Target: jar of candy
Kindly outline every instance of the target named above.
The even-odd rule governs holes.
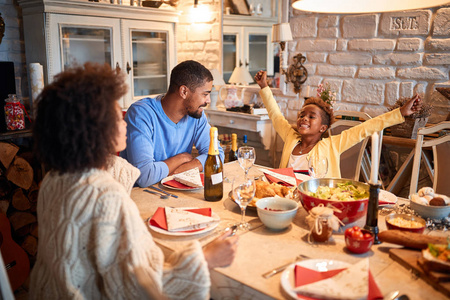
[[[310,228],[310,233],[309,237],[311,240],[311,236],[316,242],[323,242],[328,241],[332,234],[334,229],[336,232],[339,228],[341,222],[339,220],[333,213],[333,209],[329,207],[324,207],[323,203],[318,205],[318,206],[313,208],[309,211],[309,215],[305,218]]]
[[[9,94],[7,99],[4,99],[6,103],[4,107],[5,114],[5,118],[7,130],[18,130],[25,129],[24,108],[15,94]]]

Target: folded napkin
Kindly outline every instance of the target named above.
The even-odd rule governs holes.
[[[264,169],[260,169],[265,175],[269,182],[274,183],[272,182],[277,183],[286,186],[297,186],[300,182],[301,184],[302,180],[296,178],[293,168],[282,168],[278,169],[269,169],[271,170]]]
[[[346,299],[350,299],[350,293],[354,292],[356,289],[349,286],[350,291],[344,291],[345,286],[342,282],[347,275],[349,283],[361,283],[361,276],[355,278],[355,270],[359,270],[359,272],[368,272],[368,275],[364,277],[368,282],[366,287],[363,286],[363,290],[360,298],[369,300],[382,299],[383,297],[370,271],[368,271],[368,261],[364,260],[346,269],[339,269],[322,272],[313,270],[296,265],[294,270],[296,291],[298,298],[307,300],[327,298],[328,299],[340,299],[340,296]],[[342,273],[339,279],[334,279],[333,277],[346,270],[346,274]],[[311,289],[302,292],[303,287],[310,287]],[[333,285],[338,290],[332,290]]]
[[[152,217],[150,221],[149,220],[150,225],[166,230],[168,230],[168,226],[167,221],[165,208],[163,207],[158,207],[157,211],[155,213]],[[198,214],[204,216],[211,217],[212,213],[211,208],[195,208],[191,209],[182,209],[189,212]],[[194,232],[204,229],[202,228],[199,228],[195,229],[182,231],[185,232]]]
[[[379,205],[386,205],[395,204],[397,201],[397,197],[393,194],[384,190],[380,190],[379,195]]]
[[[195,189],[195,187],[191,187],[181,183],[173,179],[168,181],[167,181],[162,185],[165,185],[176,188],[181,189]],[[202,172],[200,175],[203,186],[204,184],[204,175]]]

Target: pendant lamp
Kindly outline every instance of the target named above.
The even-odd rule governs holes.
[[[421,9],[426,8],[440,6],[447,4],[450,4],[449,0],[356,0],[298,0],[291,5],[295,9],[306,11],[319,13],[340,14],[378,13]]]

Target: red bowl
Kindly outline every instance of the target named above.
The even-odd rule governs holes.
[[[345,240],[346,244],[348,250],[354,253],[360,254],[365,253],[369,251],[374,242],[374,235],[369,231],[362,229],[361,230],[363,234],[368,233],[371,235],[371,238],[360,239],[356,239],[350,236],[345,236]]]
[[[423,233],[425,229],[426,225],[426,221],[422,218],[411,215],[405,214],[400,214],[394,213],[387,216],[386,216],[385,220],[387,228],[393,230],[397,230],[413,232],[418,233]],[[410,221],[414,221],[419,223],[423,226],[419,227],[412,228],[410,227],[402,226],[391,223],[393,219],[397,219],[395,218],[400,218],[405,220],[406,222]]]
[[[350,182],[356,186],[361,187],[369,191],[369,185],[359,182],[347,179],[333,179],[323,178],[319,179],[312,179],[303,182],[298,185],[299,197],[302,204],[306,211],[308,211],[314,207],[318,206],[321,202],[326,207],[334,207],[342,211],[333,213],[345,224],[352,223],[367,215],[368,199],[366,199],[351,201],[334,201],[321,199],[308,195],[307,192],[315,192],[319,186],[325,186],[336,187],[338,183],[345,183]]]

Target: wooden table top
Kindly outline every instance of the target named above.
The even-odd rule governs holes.
[[[280,273],[268,279],[264,279],[261,275],[270,270],[291,261],[299,254],[303,254],[311,258],[338,260],[354,264],[365,257],[369,258],[371,271],[380,289],[384,295],[394,290],[398,290],[412,299],[447,299],[444,295],[435,290],[421,279],[417,279],[405,268],[390,258],[388,253],[390,248],[399,248],[399,246],[385,243],[372,246],[371,250],[364,254],[352,254],[345,247],[344,234],[335,232],[330,242],[309,244],[307,238],[309,229],[305,221],[306,212],[301,206],[291,226],[284,231],[272,231],[268,229],[260,222],[255,209],[247,208],[246,220],[252,224],[253,231],[239,232],[239,245],[234,262],[228,267],[211,270],[212,283],[211,298],[233,297],[233,299],[288,299],[289,297],[283,290],[280,284]],[[231,189],[231,183],[224,182],[224,198],[217,202],[206,202],[203,197],[203,190],[189,191],[165,190],[180,196],[177,198],[161,199],[157,196],[144,192],[142,188],[133,188],[131,196],[139,208],[143,221],[152,216],[158,207],[168,206],[181,207],[209,207],[220,216],[221,221],[217,229],[211,232],[198,235],[183,237],[170,236],[150,231],[156,242],[163,250],[166,255],[177,249],[181,249],[186,242],[198,239],[203,245],[216,237],[219,231],[231,224],[239,222],[240,218],[240,211],[237,205],[229,199],[228,194]],[[224,164],[224,177],[243,176],[243,171],[237,162]],[[379,216],[378,224],[380,231],[386,229],[383,216]],[[250,171],[250,176],[257,176],[262,174],[255,165]],[[365,223],[364,219],[355,223],[362,228]],[[428,234],[441,234],[438,232],[432,232]]]

